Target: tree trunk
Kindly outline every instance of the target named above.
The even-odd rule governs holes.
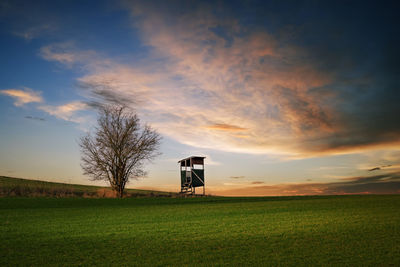
[[[117,193],[117,197],[119,198],[123,198],[124,189],[121,187],[119,187]]]

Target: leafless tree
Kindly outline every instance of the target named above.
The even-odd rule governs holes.
[[[122,198],[125,186],[130,179],[135,179],[145,176],[147,172],[143,171],[144,163],[154,158],[159,155],[158,151],[161,137],[157,132],[147,125],[141,126],[140,121],[137,115],[129,111],[126,106],[120,105],[104,106],[100,108],[98,123],[93,136],[89,134],[81,138],[80,143],[82,157],[81,158],[82,162],[81,166],[85,175],[91,176],[93,180],[103,180],[107,181],[116,193],[118,197]]]

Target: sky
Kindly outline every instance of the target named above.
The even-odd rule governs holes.
[[[67,183],[105,185],[81,174],[79,140],[96,125],[96,111],[91,103],[123,103],[135,110],[143,124],[149,124],[162,135],[161,155],[146,165],[147,177],[129,182],[128,187],[172,191],[180,191],[178,160],[191,156],[205,156],[206,192],[215,195],[238,196],[400,193],[400,21],[397,1],[36,1],[0,0],[0,175]]]

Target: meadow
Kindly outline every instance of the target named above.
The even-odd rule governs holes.
[[[95,265],[120,266],[133,265],[141,266],[222,265],[238,266],[289,265],[347,266],[400,266],[400,195],[364,195],[354,196],[276,197],[248,198],[208,197],[200,198],[127,198],[122,199],[102,198],[42,198],[6,197],[0,198],[0,266],[27,265],[31,266],[56,265],[69,266],[82,265],[86,266]]]

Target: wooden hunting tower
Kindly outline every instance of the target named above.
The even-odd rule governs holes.
[[[205,190],[204,167],[204,161],[205,157],[192,156],[178,161],[180,165],[181,187],[181,193],[195,194],[195,187],[203,187],[203,195],[205,194]]]

